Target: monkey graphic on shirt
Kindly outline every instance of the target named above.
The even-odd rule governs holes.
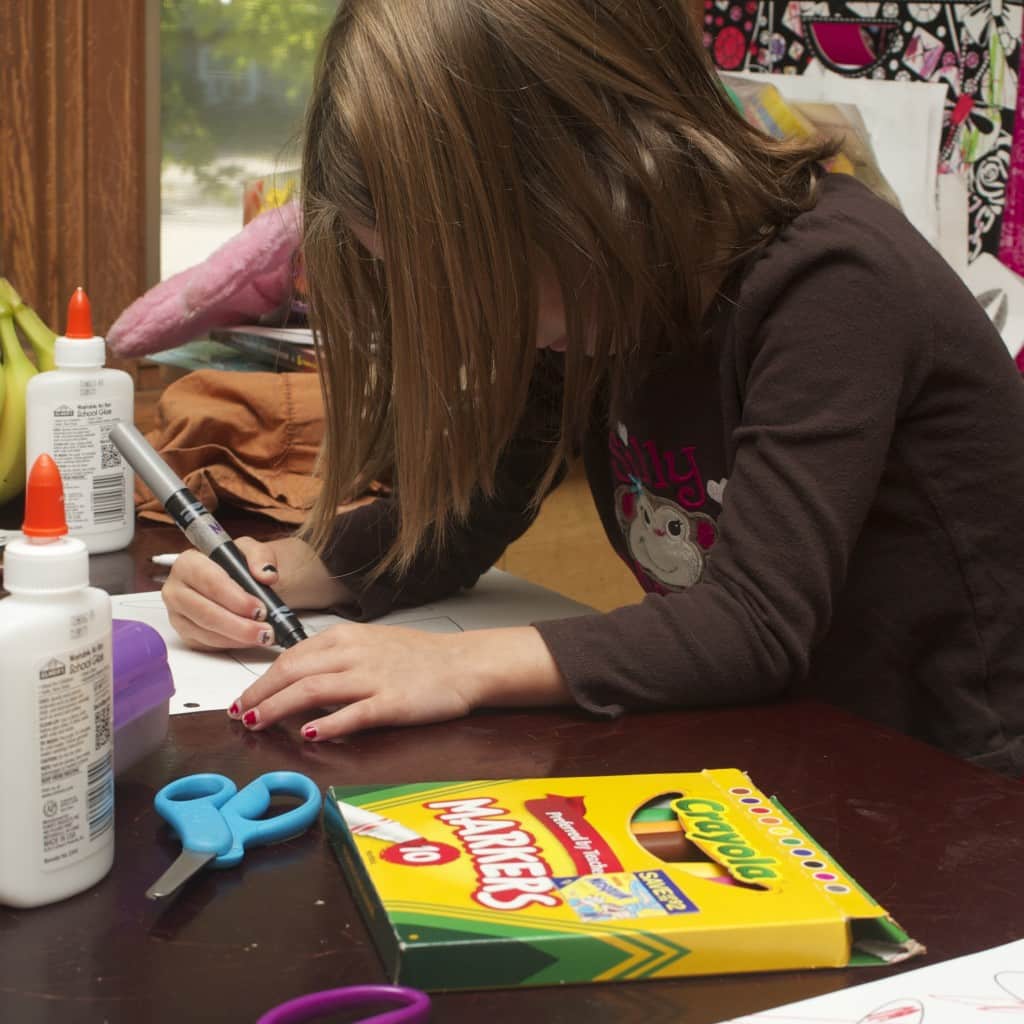
[[[637,567],[647,575],[659,590],[680,591],[701,580],[707,553],[715,542],[717,531],[714,519],[704,513],[689,511],[670,499],[652,493],[635,478],[632,484],[620,486],[615,491],[616,514],[631,556]]]

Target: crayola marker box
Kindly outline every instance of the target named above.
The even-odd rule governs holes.
[[[765,797],[742,771],[723,769],[689,773],[435,783],[385,787],[330,787],[324,805],[329,837],[393,982],[432,990],[544,985],[895,962],[922,951],[774,798]]]

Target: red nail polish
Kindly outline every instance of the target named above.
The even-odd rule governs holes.
[[[228,713],[232,717],[237,719],[240,715],[240,710],[239,705],[237,700],[231,703]]]
[[[308,740],[315,740],[318,734],[315,726],[307,726],[303,728],[302,733],[303,737]]]
[[[258,720],[258,713],[255,709],[251,709],[242,716],[243,725],[250,726],[257,724]]]

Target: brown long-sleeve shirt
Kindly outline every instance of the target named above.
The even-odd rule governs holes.
[[[608,538],[648,593],[641,602],[610,613],[536,624],[579,704],[596,712],[615,713],[630,707],[695,707],[809,693],[1011,775],[1024,775],[1024,386],[995,329],[956,275],[901,215],[850,178],[825,177],[818,204],[777,235],[708,314],[706,345],[686,355],[668,355],[653,366],[631,409],[616,423],[597,414],[583,453],[587,474]],[[470,585],[530,523],[527,502],[550,454],[548,435],[524,430],[502,460],[495,499],[478,501],[466,526],[455,532],[443,563],[424,555],[405,579],[360,583],[374,556],[393,538],[395,508],[385,500],[340,519],[327,562],[360,595],[357,617],[374,618],[398,604],[418,603]]]

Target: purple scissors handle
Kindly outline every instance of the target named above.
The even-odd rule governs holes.
[[[361,1007],[369,1003],[397,1003],[399,1007],[363,1019],[357,1024],[425,1024],[430,1018],[430,999],[426,994],[416,989],[385,985],[358,985],[317,992],[301,996],[274,1007],[258,1019],[257,1024],[302,1024],[334,1011]]]

